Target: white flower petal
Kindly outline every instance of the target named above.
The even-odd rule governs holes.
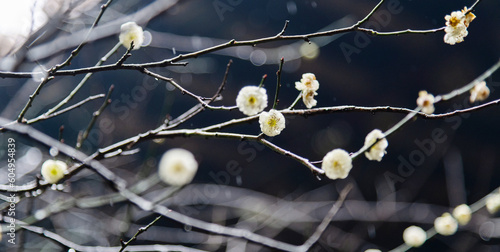
[[[271,137],[274,136],[279,135],[286,125],[285,124],[285,118],[282,114],[282,113],[273,109],[272,109],[268,112],[262,112],[259,117],[259,122],[261,130],[264,134]]]
[[[494,214],[498,212],[500,209],[500,195],[499,193],[495,193],[490,195],[489,195],[486,200],[486,207],[487,209],[490,214]]]
[[[427,237],[426,232],[421,228],[417,226],[411,226],[407,228],[406,228],[403,233],[403,239],[405,243],[409,246],[414,247],[420,247],[426,241]]]
[[[452,214],[459,224],[463,226],[463,225],[467,225],[471,219],[471,216],[472,212],[469,206],[465,204],[463,204],[458,206],[453,210]]]
[[[370,151],[365,152],[365,156],[370,160],[375,160],[380,162],[385,154],[387,152],[385,151],[388,146],[388,142],[384,137],[383,139],[384,135],[379,129],[375,129],[372,131],[366,136],[364,145],[367,146],[371,146],[378,139],[382,139],[379,141],[368,150]]]
[[[455,234],[457,230],[458,226],[458,224],[456,220],[448,213],[444,213],[441,217],[436,218],[434,222],[434,225],[436,232],[440,234],[445,236],[449,236]]]
[[[121,31],[119,36],[119,40],[122,45],[128,49],[130,48],[132,41],[134,42],[134,46],[133,50],[137,50],[143,45],[144,41],[144,33],[142,27],[138,26],[135,22],[128,22],[121,25]]]
[[[41,172],[42,176],[47,183],[54,184],[64,177],[65,173],[67,170],[67,164],[59,160],[54,160],[50,159],[45,161],[42,165]]]
[[[246,115],[251,116],[259,113],[264,110],[265,107],[267,107],[268,99],[266,89],[255,86],[244,86],[239,92],[236,99],[236,103],[239,110]]]
[[[319,88],[319,83],[316,79],[315,75],[311,73],[304,73],[300,82],[296,82],[295,85],[296,89],[300,91],[308,90],[317,91]]]
[[[323,159],[322,164],[322,168],[325,172],[326,176],[331,179],[343,179],[347,177],[349,173],[352,168],[352,160],[348,153],[344,150],[340,149],[334,149],[326,154]]]
[[[159,166],[159,176],[161,180],[168,184],[175,186],[182,186],[190,183],[194,177],[196,173],[198,168],[198,164],[194,157],[192,153],[184,149],[176,148],[168,151],[163,155],[160,161]]]
[[[432,114],[434,111],[435,110],[434,105],[435,98],[434,97],[432,94],[429,94],[425,91],[421,91],[419,92],[419,96],[417,99],[417,105],[422,108],[422,112],[428,114]]]

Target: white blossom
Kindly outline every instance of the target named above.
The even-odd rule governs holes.
[[[316,79],[316,76],[312,73],[304,73],[301,78],[300,82],[295,82],[295,85],[296,89],[300,91],[307,90],[317,91],[319,88],[319,83]]]
[[[495,193],[489,195],[486,200],[486,207],[488,211],[490,214],[494,214],[500,210],[500,195],[499,193]]]
[[[316,92],[319,88],[319,83],[316,79],[315,75],[311,73],[304,73],[301,78],[300,82],[295,82],[295,86],[297,90],[301,91],[301,93],[302,99],[307,108],[311,108],[315,106],[316,106],[317,102],[313,97],[319,94]]]
[[[463,226],[463,225],[467,225],[471,219],[471,216],[472,212],[469,206],[465,204],[463,204],[458,206],[453,210],[452,214],[459,224]]]
[[[182,186],[190,183],[194,177],[196,173],[198,168],[198,164],[194,157],[192,153],[184,149],[179,148],[175,148],[169,150],[163,154],[159,164],[159,176],[164,182],[173,186]]]
[[[251,116],[259,113],[264,110],[265,107],[267,107],[268,99],[266,89],[260,87],[254,86],[244,86],[239,92],[236,99],[237,108],[246,115]]]
[[[490,93],[490,89],[487,86],[485,81],[482,81],[482,82],[475,84],[475,85],[470,91],[471,95],[470,96],[470,102],[472,103],[476,101],[482,101],[487,99]]]
[[[302,99],[307,108],[311,108],[317,105],[317,101],[314,98],[315,94],[316,96],[317,94],[315,91],[311,90],[303,90],[301,94],[302,94]]]
[[[455,234],[457,230],[458,226],[457,220],[456,219],[452,217],[450,213],[445,213],[440,217],[436,218],[434,222],[434,225],[436,232],[440,234],[445,236],[449,236]]]
[[[460,11],[464,14],[465,14],[464,22],[464,24],[467,28],[470,24],[476,17],[472,12],[470,12],[466,14],[465,13],[469,10],[467,7],[464,7],[464,9]]]
[[[139,49],[142,45],[144,41],[144,33],[142,27],[138,26],[135,22],[128,22],[121,25],[121,31],[119,36],[119,40],[122,45],[128,49],[130,48],[132,41],[133,41],[134,46],[133,50],[135,50]]]
[[[445,16],[446,23],[444,42],[453,45],[464,41],[464,36],[465,38],[468,34],[467,28],[471,22],[475,19],[475,14],[468,12],[470,13],[464,14],[469,10],[465,7],[462,11],[455,11],[450,14]]]
[[[405,243],[409,246],[414,247],[419,247],[426,241],[427,237],[426,232],[421,228],[417,226],[411,226],[407,228],[406,228],[403,233],[403,239]]]
[[[379,141],[368,150],[370,151],[365,152],[365,156],[370,160],[375,160],[381,162],[382,158],[386,153],[386,148],[388,147],[388,143],[387,139],[384,138],[384,134],[378,129],[374,129],[366,136],[364,145],[366,146],[370,146],[378,140],[376,139],[382,139]]]
[[[340,149],[334,149],[326,154],[323,159],[322,164],[322,168],[325,172],[326,176],[331,179],[343,179],[347,177],[349,173],[352,168],[352,160],[348,153],[344,150]]]
[[[54,184],[64,177],[65,173],[67,170],[67,165],[64,161],[50,159],[45,161],[42,165],[41,172],[42,176],[47,183]]]
[[[435,98],[434,97],[432,94],[429,94],[425,91],[421,91],[419,92],[419,96],[417,99],[417,105],[422,108],[422,112],[428,114],[432,114],[434,111],[435,110],[434,105]]]
[[[259,117],[259,122],[261,130],[264,134],[271,137],[274,136],[279,135],[281,132],[285,127],[285,118],[282,113],[276,110],[272,109],[268,112],[262,112]]]

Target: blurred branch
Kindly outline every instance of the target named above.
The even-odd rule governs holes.
[[[161,218],[162,216],[160,215],[147,225],[138,229],[138,230],[135,235],[126,242],[123,242],[123,240],[121,240],[122,244],[122,248],[118,251],[121,252],[130,245],[130,243],[137,239],[137,238],[141,233],[145,232]]]
[[[299,247],[301,248],[297,250],[299,251],[308,251],[313,244],[316,243],[329,224],[333,218],[337,213],[345,200],[348,194],[352,188],[352,184],[348,184],[341,192],[339,197],[335,204],[334,204],[320,224],[316,229],[316,231],[308,238],[304,244]]]
[[[115,252],[120,250],[122,248],[119,246],[114,247],[94,246],[88,246],[80,245],[65,238],[58,234],[45,229],[40,227],[27,225],[22,225],[22,228],[31,232],[47,238],[66,248],[71,248],[77,251],[86,251],[93,252],[97,251],[108,252]],[[178,251],[199,252],[204,250],[200,250],[179,245],[145,245],[127,246],[127,251]]]
[[[103,23],[96,27],[94,27],[94,31],[86,40],[87,42],[94,41],[117,34],[120,30],[120,26],[125,22],[134,21],[140,25],[145,25],[152,19],[163,13],[178,3],[178,0],[163,0],[161,1],[154,1],[143,8],[133,13],[128,15],[111,18],[109,22]],[[58,38],[44,44],[31,48],[28,53],[28,58],[33,61],[37,61],[57,54],[62,51],[78,45],[86,35],[88,33],[87,28],[85,28],[78,31],[72,32],[71,34],[59,36]]]
[[[95,123],[97,119],[102,113],[107,106],[111,103],[111,101],[110,97],[114,89],[114,85],[111,85],[104,101],[99,109],[93,113],[91,120],[88,125],[86,129],[81,135],[79,134],[78,140],[76,145],[76,149],[79,149],[83,143],[87,138],[90,131]]]
[[[76,57],[78,54],[82,49],[87,42],[88,39],[90,35],[93,30],[98,24],[102,16],[106,10],[113,0],[108,0],[106,3],[101,6],[101,10],[89,30],[88,30],[86,35],[82,42],[73,50],[68,58],[63,62],[62,63],[55,66],[47,72],[50,73],[48,74],[57,72],[60,69],[70,64],[74,57]]]
[[[38,119],[38,117],[34,119],[29,120],[25,123],[30,124],[31,124],[36,122],[42,119],[49,119],[60,115],[64,113],[68,112],[81,106],[90,101],[101,98],[105,97],[105,94],[100,94],[96,95],[90,96],[85,99],[66,108],[61,110],[54,113],[52,113],[46,116],[44,116]]]
[[[327,36],[356,31],[361,31],[371,34],[378,33],[370,29],[361,30],[359,26],[369,19],[375,11],[385,0],[382,0],[366,17],[359,22],[348,27],[299,35],[283,35],[284,31],[289,25],[285,25],[279,33],[271,37],[261,38],[252,40],[240,41],[233,39],[227,42],[207,48],[193,52],[179,55],[172,58],[156,62],[152,62],[139,64],[108,65],[96,67],[81,68],[72,70],[55,71],[49,71],[49,76],[57,76],[74,75],[86,73],[105,71],[123,69],[143,71],[143,69],[155,67],[164,67],[181,64],[182,65],[187,64],[182,60],[198,57],[202,55],[228,48],[239,46],[254,46],[258,44],[266,43],[285,40],[302,40],[309,41],[310,38]],[[0,77],[3,78],[7,77],[12,78],[27,78],[31,77],[33,73],[26,73],[0,72]],[[417,33],[422,34],[435,32],[438,30],[427,30],[428,32],[420,31]],[[394,35],[404,34],[409,32],[396,32]]]

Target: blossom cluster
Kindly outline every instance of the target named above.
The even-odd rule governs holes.
[[[316,92],[319,88],[319,83],[316,78],[316,76],[312,73],[304,73],[302,76],[301,80],[299,82],[295,82],[295,86],[297,90],[301,91],[301,94],[303,102],[306,106],[307,108],[311,108],[317,105],[317,101],[313,97],[317,95],[317,92]]]
[[[434,221],[434,227],[437,233],[444,236],[449,236],[455,234],[457,230],[459,225],[463,226],[468,224],[471,219],[472,212],[469,206],[465,204],[463,204],[454,208],[452,214],[447,212],[438,217]],[[403,233],[403,239],[406,244],[411,247],[419,247],[427,240],[427,235],[425,231],[421,228],[417,226],[409,226]]]
[[[475,19],[475,15],[469,11],[467,7],[464,7],[464,9],[460,11],[455,11],[450,14],[445,16],[446,23],[444,42],[448,44],[453,45],[464,41],[464,39],[468,34],[467,28],[471,22]]]

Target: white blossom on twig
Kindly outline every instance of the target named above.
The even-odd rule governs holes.
[[[322,168],[325,172],[326,176],[331,179],[343,179],[347,177],[349,173],[352,168],[352,159],[346,151],[342,149],[334,149],[326,154],[323,159],[322,164]]]
[[[285,124],[285,118],[282,113],[276,110],[272,109],[268,112],[262,112],[259,117],[259,122],[261,130],[264,134],[271,137],[274,136],[279,135],[286,125]]]
[[[494,214],[498,212],[500,209],[500,195],[499,193],[495,193],[489,195],[486,200],[486,207],[488,211],[490,214]]]
[[[236,103],[239,110],[246,115],[250,116],[258,114],[266,108],[268,104],[268,99],[266,89],[260,87],[254,86],[244,86],[239,92],[236,99]]]
[[[302,98],[302,99],[304,103],[307,108],[311,108],[317,105],[317,101],[314,98],[317,94],[318,93],[312,90],[305,90],[301,92]]]
[[[310,90],[317,91],[319,88],[319,83],[316,79],[316,76],[312,73],[304,73],[301,78],[300,82],[295,82],[295,86],[297,90],[301,91],[306,90]]]
[[[465,8],[460,11],[465,15],[464,21],[464,25],[467,27],[469,27],[470,24],[476,17],[472,12],[467,13],[469,10],[467,7],[463,7]],[[466,12],[467,14],[465,14]]]
[[[465,204],[463,204],[458,206],[453,210],[452,214],[459,224],[463,226],[463,225],[467,225],[471,219],[471,216],[472,212],[469,206]]]
[[[366,136],[364,145],[366,146],[370,146],[375,143],[379,138],[380,140],[367,151],[365,152],[365,156],[370,160],[375,160],[380,162],[385,154],[386,154],[386,148],[388,147],[388,143],[387,139],[384,138],[384,135],[381,130],[377,129],[375,129],[372,131]]]
[[[409,246],[414,247],[419,247],[424,244],[427,238],[426,232],[421,228],[413,225],[405,229],[403,233],[403,239],[405,243]]]
[[[164,153],[160,161],[159,166],[159,176],[164,182],[173,186],[182,186],[190,183],[194,177],[196,173],[198,168],[198,164],[194,157],[192,153],[184,149],[178,148],[174,148]]]
[[[445,213],[441,216],[436,218],[434,222],[434,225],[436,232],[444,236],[448,236],[452,235],[456,233],[458,227],[458,223],[456,219],[452,217],[450,213]]]
[[[475,15],[471,12],[467,13],[468,9],[465,6],[464,9],[460,11],[455,11],[450,14],[445,16],[446,23],[445,21],[446,26],[445,31],[444,42],[448,44],[453,45],[457,43],[463,42],[465,37],[468,35],[467,27],[469,26],[470,22],[475,19]]]
[[[43,178],[47,183],[54,184],[64,177],[65,173],[66,172],[68,167],[66,163],[62,161],[50,159],[45,161],[42,165],[41,172]]]
[[[297,90],[301,91],[302,99],[307,108],[311,108],[317,105],[317,101],[313,98],[319,93],[315,92],[319,89],[319,83],[316,79],[316,76],[312,73],[304,73],[302,76],[301,80],[299,82],[295,82],[295,86]]]
[[[128,49],[130,48],[132,42],[133,40],[133,46],[134,46],[133,50],[137,50],[143,45],[144,41],[144,33],[142,27],[138,26],[135,22],[128,22],[121,25],[121,31],[119,36],[119,40],[122,45]]]
[[[419,92],[419,96],[417,99],[417,105],[422,108],[422,112],[427,114],[431,114],[433,113],[435,109],[434,104],[435,99],[433,95],[428,93],[426,93],[428,92],[424,90]]]
[[[490,93],[490,89],[487,86],[485,81],[482,81],[482,82],[475,84],[475,85],[470,91],[471,95],[470,96],[470,102],[472,103],[478,101],[482,101],[487,99]]]

